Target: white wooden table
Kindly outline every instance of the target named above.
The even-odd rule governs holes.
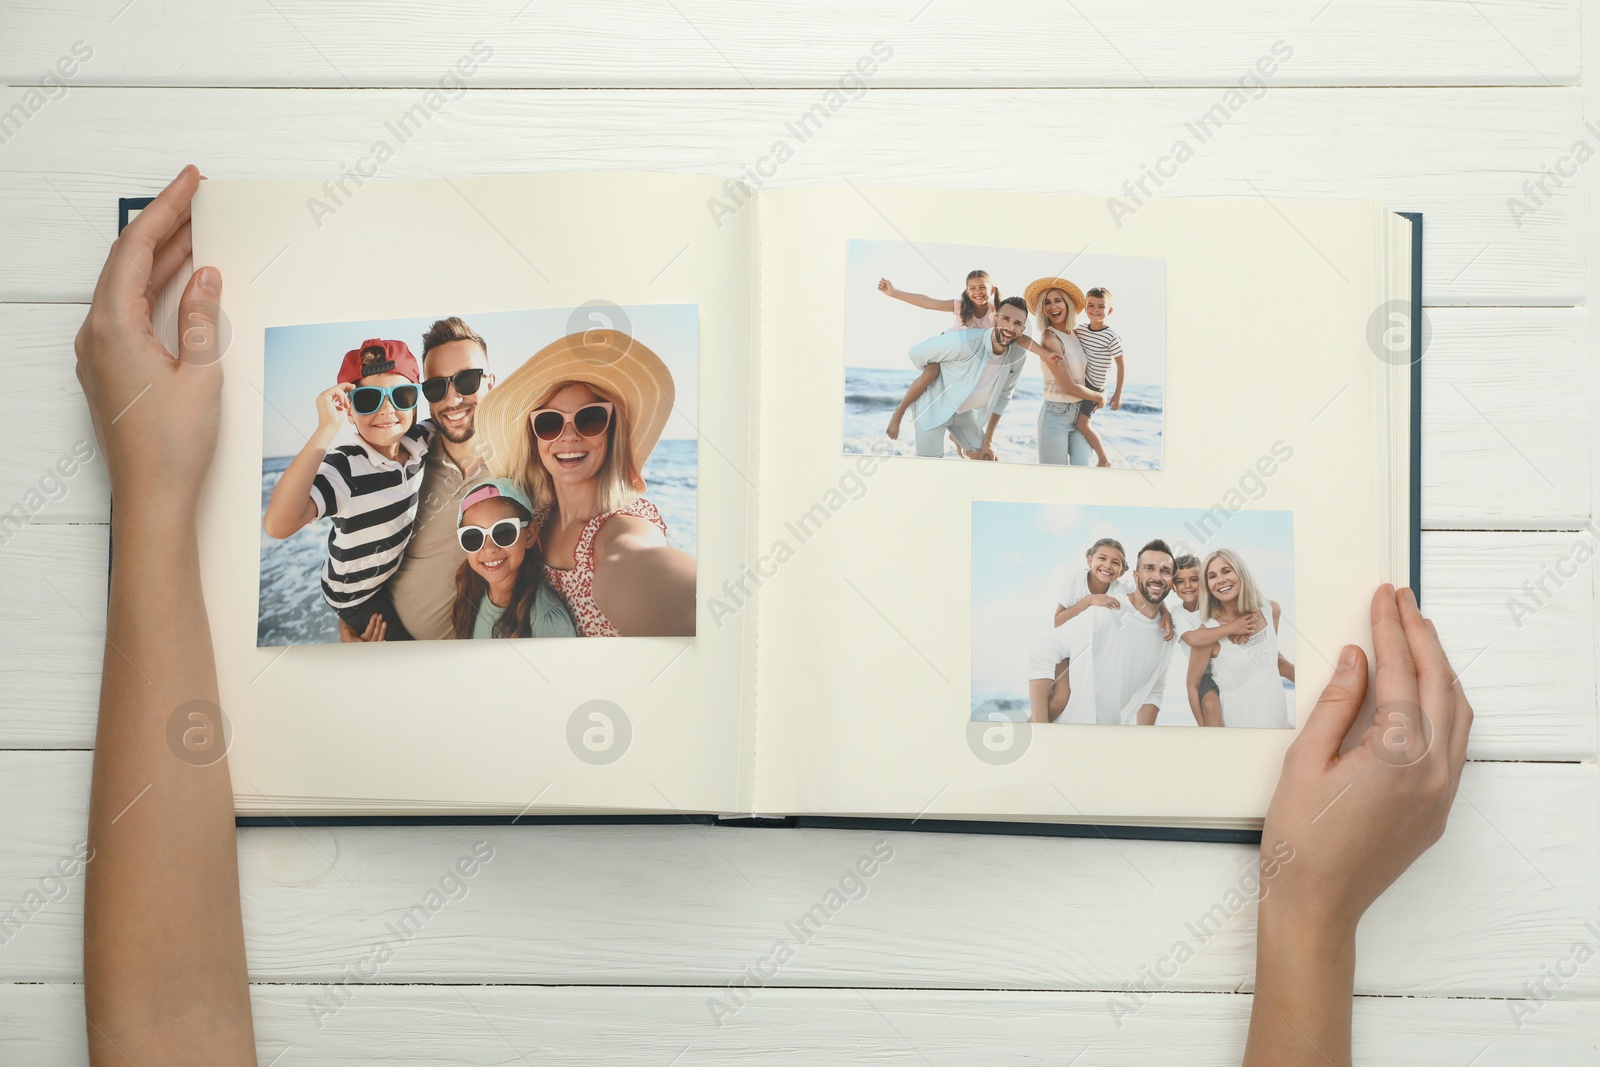
[[[1574,944],[1600,949],[1600,852],[1593,565],[1546,585],[1539,610],[1517,619],[1508,604],[1585,542],[1591,545],[1593,342],[1583,304],[1596,290],[1598,160],[1569,173],[1574,141],[1600,151],[1598,79],[1600,9],[1574,0],[1239,0],[1225,5],[924,2],[711,3],[706,0],[604,0],[594,3],[256,0],[8,0],[0,14],[1,108],[23,106],[0,131],[0,354],[7,444],[0,452],[0,514],[21,504],[29,523],[0,547],[0,911],[54,892],[0,943],[0,1062],[81,1064],[81,877],[58,890],[40,879],[82,840],[104,611],[107,490],[98,464],[30,496],[55,462],[91,433],[72,372],[71,340],[112,234],[116,197],[154,190],[191,159],[213,177],[335,178],[479,40],[493,53],[382,171],[389,178],[595,167],[739,173],[878,40],[893,48],[865,96],[848,104],[780,170],[775,183],[878,182],[1112,193],[1139,174],[1281,40],[1293,55],[1161,193],[1263,195],[1371,199],[1427,215],[1426,300],[1434,337],[1425,361],[1424,591],[1479,710],[1463,792],[1446,838],[1375,907],[1361,928],[1355,1046],[1361,1063],[1594,1064],[1600,1057],[1600,956],[1574,967]],[[733,1018],[716,1027],[707,1001],[740,976],[879,834],[667,828],[243,830],[240,835],[245,921],[262,1064],[448,1063],[1221,1064],[1238,1061],[1250,1005],[1254,909],[1239,913],[1130,1017],[1109,1009],[1253,863],[1250,847],[894,834],[895,862]],[[466,897],[436,916],[330,1015],[309,1006],[368,959],[385,926],[482,838],[497,851]],[[27,95],[78,41],[80,60],[64,87]],[[994,165],[997,138],[1015,157]]]

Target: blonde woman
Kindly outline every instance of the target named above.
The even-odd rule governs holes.
[[[1093,452],[1100,466],[1109,466],[1098,438],[1080,417],[1080,404],[1103,404],[1104,396],[1086,386],[1087,357],[1074,331],[1077,314],[1083,310],[1085,297],[1077,285],[1059,277],[1035,279],[1026,289],[1023,297],[1039,325],[1039,342],[1050,355],[1041,357],[1044,381],[1043,400],[1037,422],[1038,455],[1040,464],[1087,465]]]
[[[1225,548],[1212,551],[1204,560],[1199,601],[1200,626],[1180,637],[1191,649],[1187,686],[1191,710],[1202,726],[1289,728],[1287,701],[1280,678],[1294,679],[1294,667],[1278,651],[1279,603],[1265,599],[1239,554]],[[1220,721],[1208,710],[1202,711],[1199,685],[1209,663],[1220,703]]]
[[[532,500],[545,560],[545,577],[570,610],[580,637],[694,635],[696,565],[692,556],[667,544],[665,520],[646,497],[642,469],[663,430],[675,396],[671,374],[659,357],[642,343],[616,330],[592,330],[566,336],[541,350],[499,384],[480,405],[478,417],[493,471],[516,482]]]

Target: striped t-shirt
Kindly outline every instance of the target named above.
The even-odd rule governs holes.
[[[1087,359],[1085,375],[1086,384],[1095,391],[1103,391],[1108,371],[1114,359],[1123,355],[1119,337],[1113,329],[1108,327],[1098,331],[1093,330],[1087,325],[1078,325],[1073,329],[1083,348]]]
[[[319,519],[330,515],[332,523],[320,582],[324,599],[336,611],[359,605],[373,596],[396,571],[413,532],[418,507],[424,462],[433,433],[430,424],[418,423],[400,439],[401,453],[399,461],[389,460],[362,441],[334,448],[324,455],[310,494]]]

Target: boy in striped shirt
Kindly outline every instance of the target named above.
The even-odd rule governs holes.
[[[370,339],[344,355],[336,384],[317,396],[318,428],[281,476],[267,505],[263,526],[269,535],[282,540],[327,515],[332,521],[320,583],[325,602],[358,633],[367,631],[373,615],[381,616],[375,634],[393,641],[410,639],[393,606],[385,584],[398,568],[414,529],[425,458],[432,432],[414,417],[420,394],[418,361],[403,341]],[[330,447],[345,420],[355,425],[356,443]]]
[[[1119,409],[1125,376],[1122,349],[1119,336],[1105,321],[1112,309],[1109,289],[1096,287],[1086,291],[1084,309],[1089,323],[1074,327],[1074,334],[1083,348],[1087,362],[1085,373],[1086,386],[1097,392],[1103,392],[1108,369],[1114,364],[1116,368],[1116,386],[1108,405],[1111,410]],[[1111,466],[1098,436],[1089,426],[1090,417],[1096,406],[1093,401],[1081,401],[1077,428],[1096,453],[1099,467]]]

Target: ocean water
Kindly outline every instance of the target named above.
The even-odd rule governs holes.
[[[914,425],[909,415],[903,420],[899,441],[889,441],[884,432],[891,415],[917,374],[909,365],[905,370],[876,368],[845,368],[844,452],[856,455],[879,451],[887,444],[895,454],[915,456]],[[1114,467],[1158,469],[1162,466],[1163,387],[1130,383],[1125,389],[1120,410],[1100,409],[1091,421]],[[1042,380],[1026,375],[1020,380],[995,433],[994,446],[999,459],[1005,462],[1038,463],[1036,422],[1042,402]],[[956,449],[946,436],[947,456],[956,456]]]
[[[280,541],[261,534],[258,646],[266,647],[337,642],[337,618],[322,600],[319,583],[330,523],[325,518]],[[646,497],[657,506],[667,524],[669,543],[695,556],[697,539],[697,442],[693,440],[666,440],[659,442],[645,467]],[[264,511],[273,489],[293,457],[269,457],[263,463],[261,507]]]

